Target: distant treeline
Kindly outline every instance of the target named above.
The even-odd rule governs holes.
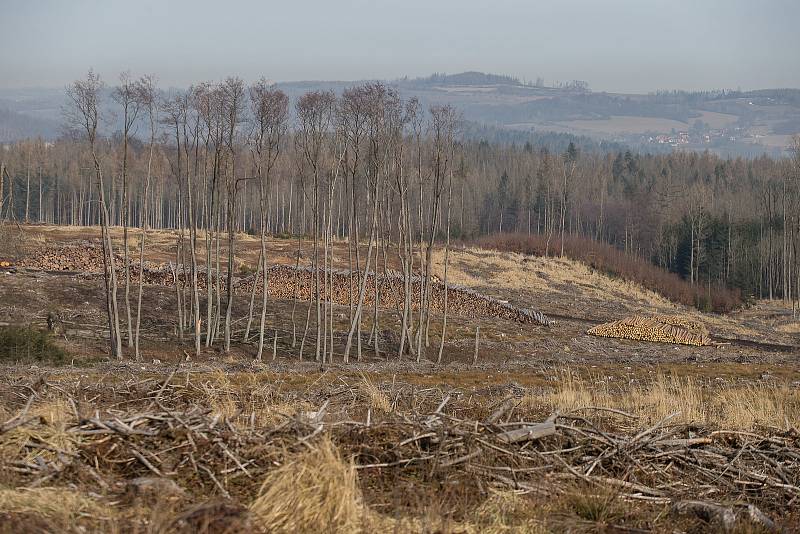
[[[397,81],[411,85],[494,85],[498,84],[521,85],[520,79],[516,77],[505,75],[491,74],[473,71],[455,74],[435,73],[426,77],[414,78],[412,79],[404,78]]]
[[[542,130],[522,130],[502,128],[469,121],[462,121],[461,137],[463,141],[503,145],[518,145],[528,150],[544,148],[552,152],[561,153],[567,150],[570,144],[578,148],[581,152],[592,153],[598,153],[623,152],[632,148],[622,143],[613,141],[598,140],[585,136],[580,136],[567,133]],[[655,145],[647,148],[655,152],[671,152],[672,148]]]
[[[733,90],[727,89],[703,91],[665,90],[657,91],[649,96],[665,102],[679,103],[679,102],[694,106],[710,101],[742,98],[769,99],[778,104],[786,104],[794,106],[800,106],[800,89],[786,88],[766,89],[749,91]]]

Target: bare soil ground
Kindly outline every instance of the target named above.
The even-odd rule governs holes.
[[[396,356],[397,316],[389,310],[380,310],[380,352],[369,343],[370,316],[366,323],[361,361],[341,364],[348,307],[337,308],[335,363],[321,368],[308,348],[298,356],[307,303],[270,301],[267,360],[253,363],[254,345],[241,342],[247,298],[236,299],[234,349],[225,355],[215,347],[187,358],[190,342],[176,337],[174,288],[147,285],[144,294],[144,361],[110,361],[105,357],[103,283],[72,273],[0,272],[0,324],[44,324],[49,312],[59,317],[54,334],[69,352],[73,364],[65,367],[3,365],[0,389],[0,531],[235,532],[318,531],[323,523],[330,531],[467,532],[559,532],[797,531],[800,496],[800,329],[780,303],[765,302],[724,317],[681,308],[640,287],[601,275],[576,262],[460,248],[451,254],[450,281],[557,317],[551,328],[494,319],[450,318],[442,366],[430,361],[438,345],[441,317],[434,317],[429,354],[420,364]],[[620,318],[631,313],[682,313],[704,322],[715,336],[737,340],[717,347],[692,347],[590,337],[584,333],[593,322]],[[98,239],[97,228],[4,227],[0,256],[17,262],[41,247]],[[152,232],[147,256],[150,261],[174,261],[174,233]],[[240,269],[252,271],[258,256],[258,240],[241,235],[236,258]],[[501,434],[551,420],[554,433],[510,443]],[[297,240],[270,240],[271,261],[294,265]],[[336,267],[347,268],[347,244],[338,243]],[[473,365],[475,327],[480,327],[479,357]],[[688,500],[723,507],[693,509]],[[747,505],[755,506],[770,522],[760,521]],[[301,266],[310,244],[301,241]],[[442,272],[442,255],[436,255],[437,275]]]

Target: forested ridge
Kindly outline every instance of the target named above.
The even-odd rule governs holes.
[[[161,92],[151,76],[135,80],[125,74],[104,103],[104,83],[94,73],[70,86],[64,124],[71,133],[51,142],[33,139],[6,145],[2,151],[1,218],[55,224],[179,229],[181,258],[196,271],[218,264],[220,246],[235,250],[235,233],[241,231],[259,235],[308,236],[318,245],[310,266],[323,271],[332,240],[349,240],[356,272],[383,270],[387,253],[399,257],[405,273],[430,278],[430,253],[435,246],[448,247],[452,240],[471,241],[486,235],[513,233],[536,236],[545,255],[565,255],[576,239],[602,243],[654,264],[711,293],[730,289],[746,298],[777,298],[797,302],[800,286],[800,139],[791,158],[723,159],[709,153],[636,154],[630,151],[584,151],[571,142],[562,152],[531,144],[496,143],[465,136],[458,110],[446,105],[423,109],[416,99],[404,99],[383,83],[364,83],[342,92],[310,91],[295,101],[264,80],[247,87],[240,78],[199,84],[184,92]],[[199,348],[201,323],[230,312],[230,306],[208,294],[208,309],[202,313],[197,289],[185,322],[193,326]],[[99,135],[103,109],[113,108],[124,129],[109,137]],[[126,268],[138,254],[133,243],[113,243],[104,230],[104,246],[125,251]],[[405,325],[412,319],[406,312],[402,339],[421,348],[420,330]],[[333,313],[317,302],[317,324],[322,328],[323,313]],[[709,300],[700,307],[728,309],[730,304],[715,306]],[[109,288],[118,283],[109,265]],[[354,333],[361,311],[352,311]],[[229,257],[228,281],[234,265]],[[270,260],[264,243],[264,264]]]

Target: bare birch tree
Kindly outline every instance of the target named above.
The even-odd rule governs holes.
[[[120,75],[120,85],[113,90],[112,97],[122,109],[123,128],[122,133],[122,166],[121,170],[122,188],[122,195],[120,212],[123,231],[124,293],[127,327],[127,337],[128,347],[134,347],[130,299],[130,259],[128,230],[130,215],[130,205],[128,195],[129,186],[128,173],[128,151],[129,140],[140,110],[140,103],[136,96],[136,82],[131,80],[130,73],[126,71]]]
[[[136,319],[134,335],[134,353],[137,360],[141,359],[139,340],[140,334],[142,299],[144,278],[144,258],[146,237],[149,221],[149,200],[152,176],[152,171],[156,132],[156,125],[158,121],[158,108],[155,81],[154,76],[144,76],[135,85],[135,97],[139,106],[144,109],[147,116],[150,135],[149,138],[147,168],[145,176],[144,190],[141,201],[140,226],[139,274]]]
[[[320,278],[319,243],[321,227],[320,214],[320,186],[323,170],[323,162],[326,138],[330,134],[336,97],[332,92],[308,92],[297,101],[296,110],[299,126],[296,139],[298,149],[310,169],[311,175],[311,202],[313,241],[312,264],[313,289],[312,294],[316,309],[316,343],[315,360],[321,362],[322,336],[322,291]]]
[[[262,293],[258,347],[256,359],[260,361],[262,357],[266,324],[266,317],[268,289],[267,230],[267,197],[275,164],[280,152],[283,138],[288,127],[288,97],[278,89],[272,88],[268,82],[263,78],[249,88],[253,126],[250,145],[259,188],[260,222],[260,266],[262,274]],[[257,282],[257,277],[254,281],[254,289]]]
[[[106,293],[106,305],[109,328],[111,357],[122,359],[122,351],[117,300],[117,283],[114,251],[109,229],[110,224],[108,208],[106,203],[103,173],[96,147],[98,125],[100,120],[99,101],[104,85],[99,76],[90,69],[85,80],[77,80],[67,88],[67,96],[71,105],[65,111],[66,119],[71,126],[85,132],[90,149],[98,189],[104,265],[104,281]]]

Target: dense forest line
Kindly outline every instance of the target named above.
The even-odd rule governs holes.
[[[310,91],[294,102],[264,79],[248,88],[239,78],[197,85],[184,92],[163,93],[150,76],[135,81],[125,74],[111,93],[113,102],[103,102],[104,84],[92,73],[68,89],[70,105],[65,111],[66,135],[53,143],[34,139],[3,146],[0,191],[0,218],[61,224],[179,229],[185,261],[197,269],[211,269],[223,241],[232,252],[237,231],[266,235],[306,235],[320,245],[311,261],[314,268],[326,265],[329,244],[336,239],[349,241],[356,272],[385,268],[385,253],[399,255],[405,271],[430,278],[430,255],[436,244],[510,232],[541,236],[545,255],[563,255],[569,237],[592,239],[645,259],[711,292],[716,288],[738,289],[745,298],[779,298],[796,303],[800,287],[800,140],[795,140],[794,158],[721,159],[709,153],[636,154],[629,151],[586,151],[570,142],[563,151],[527,144],[492,143],[465,136],[459,113],[450,106],[421,107],[416,99],[402,99],[394,89],[377,82],[357,85],[341,93]],[[199,348],[201,318],[210,330],[214,315],[230,314],[230,306],[209,294],[206,315],[202,318],[197,290],[184,322],[195,327]],[[98,127],[108,106],[114,108],[124,129],[110,137],[100,137]],[[424,311],[415,330],[407,309],[401,338],[421,351]],[[123,248],[127,260],[132,243],[115,244],[103,237],[108,249]],[[333,313],[317,301],[317,326],[323,329],[323,313]],[[356,295],[350,339],[361,319]],[[116,306],[114,291],[110,291],[109,308]],[[117,284],[111,268],[107,284]],[[214,340],[215,332],[208,330],[205,339]]]

